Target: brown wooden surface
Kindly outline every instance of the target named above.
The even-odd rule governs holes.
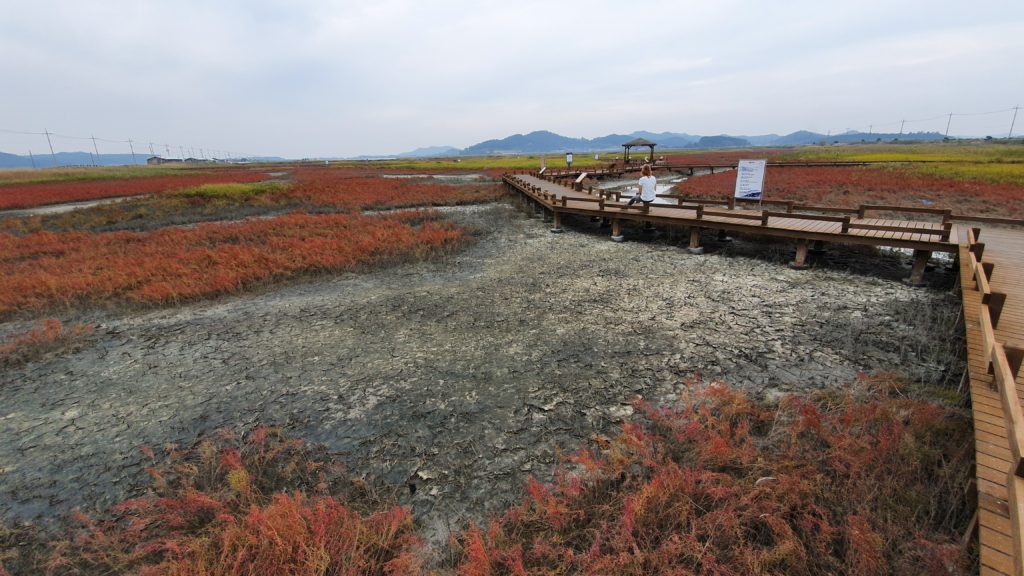
[[[1015,564],[1013,541],[1017,529],[1012,524],[1008,507],[1007,473],[1014,459],[1007,436],[1006,416],[999,391],[993,388],[993,376],[988,373],[989,361],[984,347],[979,314],[983,294],[976,289],[977,284],[972,266],[972,255],[968,247],[968,227],[961,227],[959,231],[962,244],[960,250],[961,281],[968,352],[968,363],[975,428],[976,467],[979,503],[980,574],[1013,574]],[[1024,231],[1013,229],[985,228],[980,238],[987,242],[982,261],[995,265],[989,290],[1008,294],[1004,310],[994,330],[995,341],[1011,346],[1024,340],[1024,267]],[[1019,406],[1020,392],[1024,379],[1016,375],[1016,398]]]
[[[843,234],[842,223],[833,221],[835,216],[820,220],[804,214],[787,217],[777,211],[770,211],[771,217],[767,225],[761,224],[763,211],[754,206],[748,207],[705,209],[699,219],[697,212],[663,204],[651,204],[649,211],[624,207],[624,202],[605,201],[603,210],[590,200],[598,197],[596,190],[593,194],[531,175],[520,174],[505,177],[505,181],[511,186],[542,204],[549,210],[593,216],[616,217],[631,220],[665,224],[714,228],[743,233],[842,243],[898,247],[932,251],[957,252],[957,226],[953,225],[948,240],[942,240],[943,226],[937,222],[850,217],[850,223],[882,229],[851,228]]]

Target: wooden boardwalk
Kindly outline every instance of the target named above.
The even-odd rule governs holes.
[[[786,211],[713,207],[678,198],[666,199],[674,204],[653,204],[649,207],[624,207],[618,198],[600,195],[531,175],[505,175],[504,182],[541,210],[551,213],[554,231],[559,231],[561,214],[576,214],[609,219],[614,239],[622,240],[621,221],[630,221],[691,227],[690,250],[699,250],[700,230],[723,230],[741,233],[792,238],[798,242],[794,265],[803,265],[808,241],[914,248],[915,262],[909,281],[919,282],[929,255],[933,250],[958,254],[968,357],[968,374],[975,430],[978,512],[975,523],[980,551],[980,575],[1024,575],[1024,408],[1021,403],[1024,378],[1018,375],[1024,352],[1024,227],[977,229],[952,223],[968,219],[925,209],[901,210],[942,216],[941,222],[867,218],[869,211],[889,212],[896,207],[866,206],[855,209],[786,206]],[[978,219],[996,223],[1009,223],[1001,219]]]
[[[1024,574],[1021,555],[1023,487],[1021,477],[1022,426],[1020,392],[1024,379],[1018,376],[1021,349],[1024,345],[1024,230],[987,227],[975,239],[970,229],[962,227],[959,235],[962,298],[968,350],[968,370],[975,428],[978,516],[981,574]],[[1001,388],[1000,380],[1008,381],[1009,385]],[[1008,366],[998,366],[1005,359]]]
[[[789,238],[797,240],[796,256],[793,262],[794,267],[804,267],[809,242],[829,242],[915,249],[915,260],[910,279],[911,283],[920,283],[929,255],[935,251],[957,253],[958,226],[946,218],[949,212],[927,209],[909,209],[942,218],[940,222],[916,221],[869,218],[867,210],[812,207],[796,212],[790,204],[783,210],[771,210],[719,207],[675,197],[661,198],[662,202],[645,207],[640,202],[631,207],[616,197],[584,190],[530,174],[510,174],[502,179],[508,187],[522,194],[539,209],[551,213],[554,223],[554,231],[560,231],[562,214],[571,214],[605,218],[610,221],[613,240],[622,240],[622,222],[632,221],[660,225],[683,226],[690,228],[690,251],[699,251],[701,231],[710,230]],[[876,206],[866,207],[883,214],[896,207]]]

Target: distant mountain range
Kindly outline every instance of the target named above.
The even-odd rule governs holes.
[[[850,132],[834,135],[827,135],[806,131],[800,131],[782,136],[774,134],[751,136],[735,136],[727,135],[701,136],[684,133],[636,131],[630,134],[612,134],[592,139],[567,137],[548,131],[536,131],[526,134],[517,134],[501,139],[492,139],[461,149],[450,146],[436,146],[423,148],[387,157],[412,158],[577,152],[581,153],[622,150],[622,144],[636,138],[643,138],[656,143],[660,150],[797,146],[814,144],[837,143],[841,144],[883,141],[941,141],[945,136],[936,132],[919,132],[902,134]],[[62,152],[52,156],[48,154],[29,157],[0,152],[0,168],[20,168],[64,166],[90,166],[94,164],[105,166],[144,164],[147,156],[138,153],[134,158],[129,154],[101,154],[97,156],[86,152]],[[249,158],[252,161],[284,161],[278,157]],[[360,156],[361,159],[382,158],[386,156]]]
[[[52,156],[48,154],[44,155],[22,156],[0,152],[0,168],[30,168],[34,167],[43,168],[58,166],[92,166],[95,155],[85,152],[60,152]],[[96,161],[97,165],[107,166],[126,165],[136,163],[145,164],[147,156],[137,154],[134,161],[131,154],[101,154]]]
[[[452,147],[440,147],[444,152],[436,156],[466,156],[568,152],[593,152],[621,150],[623,144],[636,138],[643,138],[655,143],[662,149],[697,149],[790,146],[830,143],[852,143],[899,140],[910,141],[927,141],[942,140],[945,136],[936,132],[922,132],[901,134],[889,133],[865,133],[852,131],[836,135],[828,135],[805,131],[799,131],[783,136],[773,134],[753,136],[733,136],[727,135],[703,136],[668,132],[656,133],[640,131],[629,134],[613,134],[592,139],[565,137],[549,131],[536,131],[528,134],[517,134],[501,139],[488,140],[460,150]],[[400,156],[422,157],[430,154],[414,151]],[[428,148],[420,151],[435,150]]]

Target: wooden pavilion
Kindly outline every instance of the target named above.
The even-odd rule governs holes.
[[[635,139],[623,144],[624,150],[624,154],[623,159],[626,164],[630,164],[630,152],[632,147],[641,146],[645,146],[649,147],[649,163],[654,164],[654,148],[657,144],[654,142],[641,138],[637,138]]]

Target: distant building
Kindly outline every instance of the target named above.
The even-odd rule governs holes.
[[[183,161],[181,159],[169,158],[164,158],[157,156],[154,156],[147,158],[146,163],[149,165],[159,165],[167,163],[180,163]]]

